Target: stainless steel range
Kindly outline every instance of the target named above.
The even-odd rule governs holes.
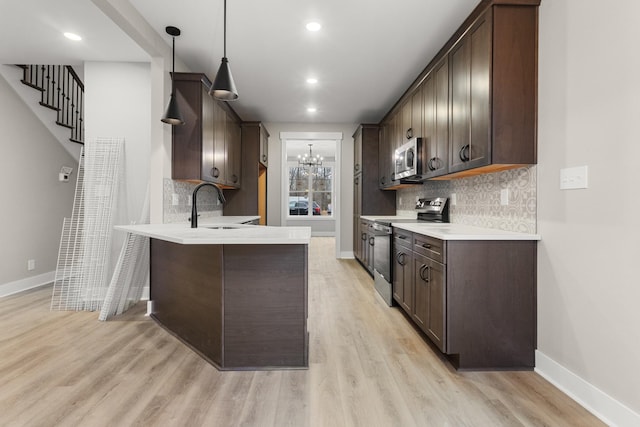
[[[417,215],[416,218],[397,217],[386,217],[379,219],[375,219],[373,224],[374,238],[374,284],[375,288],[387,305],[393,306],[392,290],[393,274],[392,268],[393,264],[392,259],[393,255],[392,238],[393,231],[392,226],[393,223],[417,223],[421,222],[444,223],[449,223],[449,207],[447,202],[447,198],[424,198],[418,200],[416,204]]]

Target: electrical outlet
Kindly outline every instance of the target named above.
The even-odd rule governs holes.
[[[179,198],[178,194],[174,193],[172,195],[172,205],[175,206],[179,205]]]
[[[27,263],[27,267],[28,271],[30,271],[35,270],[36,266],[35,261],[34,259],[29,259]]]
[[[509,204],[509,192],[508,188],[504,188],[506,189],[501,189],[500,194],[500,204],[504,206]]]
[[[398,205],[402,205],[402,198],[400,195],[399,199],[398,203],[400,204]]]
[[[452,193],[450,196],[450,202],[451,206],[455,206],[457,203],[457,198],[456,193]]]

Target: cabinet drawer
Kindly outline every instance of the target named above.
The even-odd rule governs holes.
[[[404,247],[410,250],[412,249],[412,233],[407,231],[394,229],[393,235],[394,237],[394,245]]]
[[[442,240],[419,234],[414,234],[413,241],[413,248],[414,252],[418,253],[441,263],[446,263],[445,248],[446,250],[446,242]]]

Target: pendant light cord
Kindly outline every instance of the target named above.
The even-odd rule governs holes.
[[[224,0],[224,12],[223,29],[224,33],[223,37],[224,45],[224,50],[223,55],[226,59],[226,7],[227,3],[226,0]]]
[[[174,84],[175,64],[175,36],[172,36],[173,43],[172,54],[172,93],[170,94],[174,95]]]

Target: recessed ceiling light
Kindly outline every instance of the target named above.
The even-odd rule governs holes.
[[[74,41],[78,41],[82,40],[82,37],[76,34],[68,32],[65,32],[64,35],[67,38]]]
[[[315,113],[317,110],[317,108],[313,107],[308,107],[307,110],[307,112],[311,113]]]
[[[318,31],[322,28],[321,24],[317,22],[310,22],[306,24],[306,29],[309,31],[314,31],[312,32]]]
[[[318,83],[318,79],[316,78],[307,78],[306,82],[309,84],[316,84]]]

